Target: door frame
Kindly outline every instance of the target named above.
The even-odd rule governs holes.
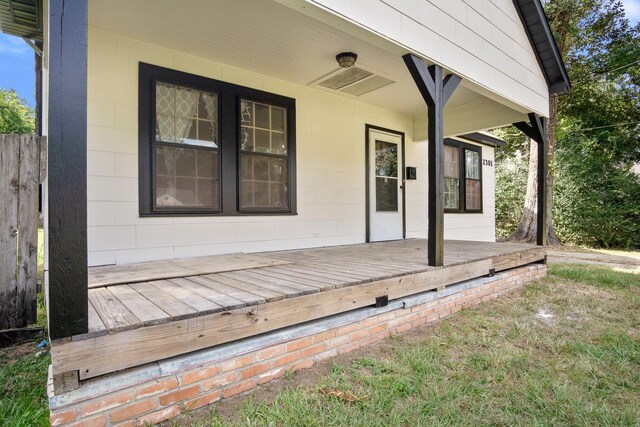
[[[401,147],[402,151],[401,160],[402,165],[401,169],[402,191],[402,239],[406,239],[406,204],[405,149],[405,133],[398,131],[370,124],[365,123],[365,210],[365,219],[366,227],[365,242],[370,244],[370,187],[369,183],[370,163],[370,159],[369,150],[371,141],[369,135],[371,130],[383,132],[398,136],[401,140]]]

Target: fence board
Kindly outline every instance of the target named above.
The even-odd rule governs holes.
[[[36,319],[37,287],[37,263],[39,207],[38,202],[40,167],[40,150],[38,138],[34,135],[22,135],[20,139],[20,158],[18,206],[18,263],[16,317],[25,319],[24,325],[35,323]]]
[[[11,313],[15,313],[16,292],[15,283],[16,279],[17,229],[17,205],[19,174],[19,139],[12,136],[1,135],[0,145],[0,201],[0,218],[2,218],[0,226],[0,329],[16,328],[16,322]]]
[[[38,195],[40,178],[43,173],[40,162],[42,148],[40,138],[34,135],[0,135],[0,219],[0,293],[0,330],[24,327],[36,321],[37,281]]]

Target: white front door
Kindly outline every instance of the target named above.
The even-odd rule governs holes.
[[[368,137],[368,178],[369,204],[368,208],[369,218],[369,241],[377,241],[403,239],[403,166],[402,139],[400,135],[379,130],[370,129]]]

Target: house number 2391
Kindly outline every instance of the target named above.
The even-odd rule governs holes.
[[[482,163],[484,166],[488,166],[492,167],[493,165],[493,161],[491,160],[486,159],[482,159]]]

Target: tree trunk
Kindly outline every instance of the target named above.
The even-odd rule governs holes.
[[[538,184],[537,173],[538,163],[537,142],[530,139],[529,154],[529,163],[527,183],[527,187],[523,212],[515,231],[507,240],[527,242],[536,242],[537,227],[537,188]],[[548,154],[549,168],[546,183],[547,189],[546,193],[547,197],[547,233],[549,245],[560,245],[561,243],[553,228],[553,217],[552,213],[553,203],[554,162],[556,143],[555,133],[557,122],[557,95],[551,95],[549,103],[549,107],[550,115],[547,130],[547,135],[549,147]]]

